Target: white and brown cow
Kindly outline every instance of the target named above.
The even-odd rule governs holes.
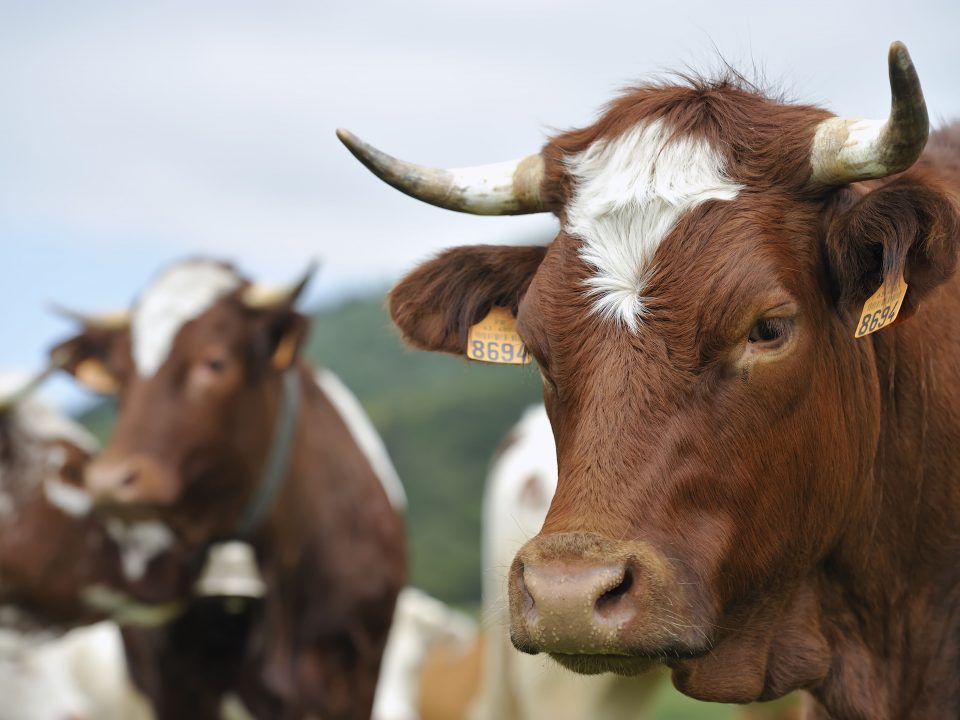
[[[83,467],[97,447],[96,440],[77,424],[27,391],[32,384],[17,374],[0,373],[0,720],[147,720],[150,710],[129,682],[116,626],[109,622],[80,627],[104,617],[109,609],[87,603],[88,594],[101,595],[109,587],[116,602],[130,610],[135,605],[122,594],[129,589],[122,579],[120,554],[101,523],[91,515],[89,497],[81,490]]]
[[[243,278],[232,266],[208,260],[190,260],[166,268],[141,293],[130,312],[100,322],[89,318],[82,332],[54,351],[70,357],[66,368],[95,388],[117,391],[119,420],[106,448],[85,470],[85,485],[101,513],[112,520],[114,537],[126,548],[126,572],[175,587],[187,607],[179,618],[158,629],[124,628],[124,639],[135,683],[150,697],[158,718],[215,718],[226,697],[259,718],[368,718],[394,605],[405,578],[405,546],[401,511],[403,491],[375,433],[350,392],[330,373],[315,374],[297,355],[309,323],[293,306],[308,278],[282,291],[268,290]],[[260,577],[244,577],[238,592],[263,598],[240,605],[197,596],[225,586],[223,578],[199,577],[208,549],[232,569],[253,565],[237,541],[252,547]],[[180,558],[179,564],[156,562],[159,553]]]
[[[450,250],[412,272],[390,293],[390,312],[410,343],[463,356],[468,330],[497,305],[514,311],[519,333],[542,371],[546,406],[557,442],[559,483],[543,528],[515,557],[509,581],[513,645],[527,653],[545,652],[576,672],[636,674],[665,663],[681,691],[702,699],[735,702],[774,698],[798,688],[811,691],[814,718],[956,717],[960,712],[960,364],[960,283],[954,275],[960,238],[960,125],[953,123],[931,135],[917,73],[903,44],[895,43],[888,54],[893,109],[885,121],[843,119],[817,107],[785,104],[734,76],[712,82],[693,78],[638,87],[612,103],[592,126],[553,136],[539,153],[516,163],[450,172],[403,164],[342,132],[340,137],[371,170],[410,195],[451,209],[490,214],[553,211],[562,228],[549,247],[466,247]],[[876,309],[864,305],[882,286]]]

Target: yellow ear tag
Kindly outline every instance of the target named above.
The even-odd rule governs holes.
[[[493,307],[484,319],[471,327],[468,334],[467,355],[469,359],[491,363],[524,365],[533,362],[516,330],[516,321],[509,308]]]
[[[859,338],[881,329],[892,323],[898,315],[904,297],[908,287],[901,273],[895,285],[891,288],[885,283],[865,302],[859,318],[855,338]]]

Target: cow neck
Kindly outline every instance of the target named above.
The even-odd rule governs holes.
[[[300,384],[298,368],[294,365],[285,372],[282,379],[281,400],[270,449],[261,481],[243,513],[234,533],[237,538],[247,540],[260,528],[278,493],[289,468],[294,437],[297,429],[297,419],[300,401]]]
[[[960,572],[956,557],[956,518],[960,513],[960,498],[955,479],[960,468],[953,450],[959,437],[952,420],[936,404],[932,391],[942,382],[930,369],[949,366],[952,348],[946,347],[935,356],[936,346],[917,351],[898,339],[907,326],[875,337],[877,376],[883,379],[879,441],[870,481],[870,502],[861,510],[823,576],[822,595],[834,610],[827,616],[824,631],[833,638],[834,660],[831,682],[813,693],[839,717],[955,717],[960,704],[960,686],[957,682],[957,658],[960,654]],[[846,687],[870,688],[864,695],[876,706],[851,710]],[[900,453],[886,452],[886,448],[900,448]]]

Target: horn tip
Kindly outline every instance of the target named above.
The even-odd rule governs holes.
[[[71,321],[77,323],[81,322],[76,313],[60,303],[53,301],[49,301],[45,303],[45,305],[48,312],[54,315]]]
[[[900,41],[893,41],[890,46],[888,56],[889,62],[891,66],[897,66],[901,71],[905,71],[913,65],[911,57],[905,44]]]
[[[355,135],[345,128],[336,128],[336,137],[346,146],[351,149],[359,143],[359,139]]]

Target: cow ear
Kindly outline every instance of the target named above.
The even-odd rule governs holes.
[[[827,246],[833,276],[841,307],[858,312],[865,302],[882,284],[892,289],[902,273],[908,287],[896,322],[908,319],[931,292],[954,273],[960,243],[960,207],[935,181],[925,179],[916,171],[863,195],[850,207],[833,218],[828,229]]]
[[[483,245],[454,248],[423,264],[400,281],[388,295],[388,306],[391,317],[400,329],[405,340],[419,349],[446,352],[465,355],[468,329],[481,320],[493,306],[508,307],[516,314],[519,304],[547,251],[547,246],[489,246]]]
[[[267,312],[266,320],[269,364],[275,369],[281,371],[288,369],[295,361],[306,339],[309,329],[309,321],[305,316],[288,307]]]
[[[51,349],[49,355],[52,362],[73,376],[80,383],[93,392],[106,395],[115,394],[121,386],[123,371],[117,361],[120,354],[120,347],[129,331],[97,328],[85,328],[81,333],[58,344]]]

